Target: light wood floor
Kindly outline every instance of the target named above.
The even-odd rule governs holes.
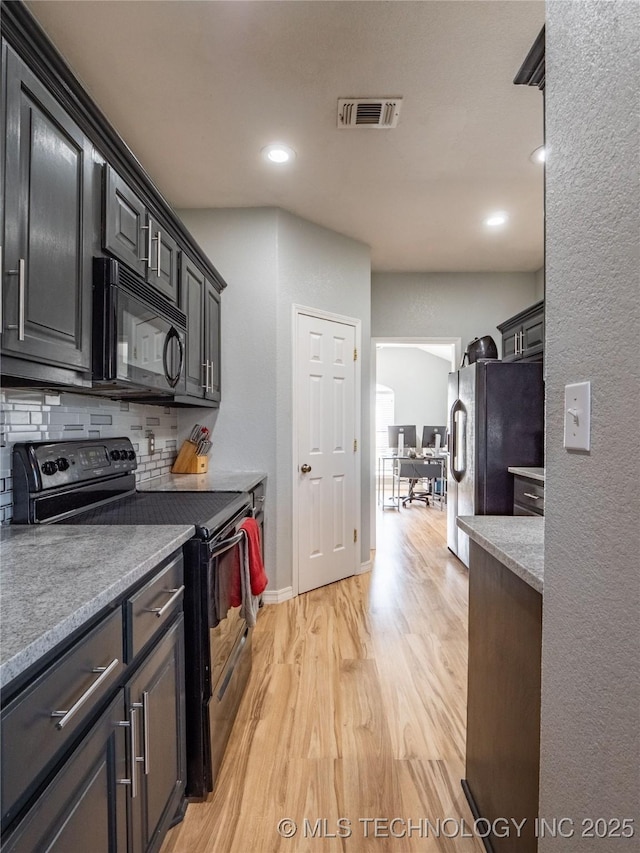
[[[467,646],[467,572],[446,548],[446,512],[416,504],[400,512],[387,511],[378,517],[378,550],[372,571],[262,609],[253,636],[254,657],[252,675],[229,743],[216,789],[206,803],[190,803],[184,822],[170,831],[161,853],[297,853],[441,851],[448,853],[479,853],[484,849],[476,838],[453,837],[464,818],[468,827],[474,822],[459,785],[464,768]],[[297,822],[297,834],[292,838],[280,837],[277,827],[283,817]],[[424,821],[427,817],[434,825],[448,817],[437,840]],[[392,824],[366,822],[367,818],[401,819]]]

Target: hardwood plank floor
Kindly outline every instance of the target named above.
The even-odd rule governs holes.
[[[482,853],[481,841],[469,835],[474,822],[459,785],[464,772],[467,660],[467,569],[446,549],[446,512],[416,504],[399,512],[387,511],[378,515],[378,546],[372,571],[262,609],[254,633],[253,671],[229,742],[216,789],[206,802],[189,804],[185,820],[169,832],[161,853],[334,853],[440,851],[447,853]],[[279,835],[278,823],[287,817],[298,825],[294,838]]]

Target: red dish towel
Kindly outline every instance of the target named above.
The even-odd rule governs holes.
[[[260,595],[266,588],[268,581],[263,562],[261,553],[260,532],[259,526],[254,518],[248,518],[243,521],[240,529],[244,530],[247,540],[251,593],[255,596]]]

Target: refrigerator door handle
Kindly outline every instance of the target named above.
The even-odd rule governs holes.
[[[452,406],[450,416],[450,435],[451,439],[450,458],[450,465],[452,476],[456,482],[460,482],[465,474],[466,466],[466,409],[460,399],[457,399]]]

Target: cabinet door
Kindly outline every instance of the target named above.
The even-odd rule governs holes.
[[[179,252],[177,243],[155,220],[148,218],[149,228],[151,236],[151,249],[148,255],[147,276],[148,283],[161,292],[175,305],[178,301],[178,256]]]
[[[203,361],[209,364],[208,386],[204,393],[207,399],[219,401],[221,396],[221,369],[220,336],[220,297],[214,286],[208,280],[205,287],[204,336],[205,344]]]
[[[121,853],[127,849],[127,769],[125,735],[126,729],[119,724],[125,720],[124,693],[121,689],[114,699],[18,825],[3,842],[3,853],[29,853],[44,850],[56,853]]]
[[[519,325],[505,330],[502,337],[502,360],[507,362],[517,360],[519,357],[519,351],[520,333],[523,327]]]
[[[186,366],[186,391],[188,395],[203,398],[206,381],[203,348],[204,336],[204,319],[203,315],[205,280],[204,274],[183,251],[181,258],[181,281],[182,309],[187,316],[188,332]]]
[[[524,321],[522,325],[522,357],[528,359],[534,356],[540,356],[541,359],[544,347],[544,308],[537,313]]]
[[[152,250],[151,237],[146,220],[146,210],[143,203],[111,166],[106,165],[105,170],[104,205],[104,248],[144,278],[146,274],[148,259]]]
[[[132,853],[158,849],[183,796],[186,777],[185,743],[184,619],[182,614],[148,657],[128,687],[129,707],[135,709],[134,724],[137,728],[138,756],[143,760],[137,763],[138,773],[138,796],[131,800],[132,832]]]
[[[6,82],[6,150],[4,231],[2,351],[41,363],[89,371],[91,362],[91,259],[92,215],[91,192],[92,146],[61,106],[11,49],[7,47]]]

